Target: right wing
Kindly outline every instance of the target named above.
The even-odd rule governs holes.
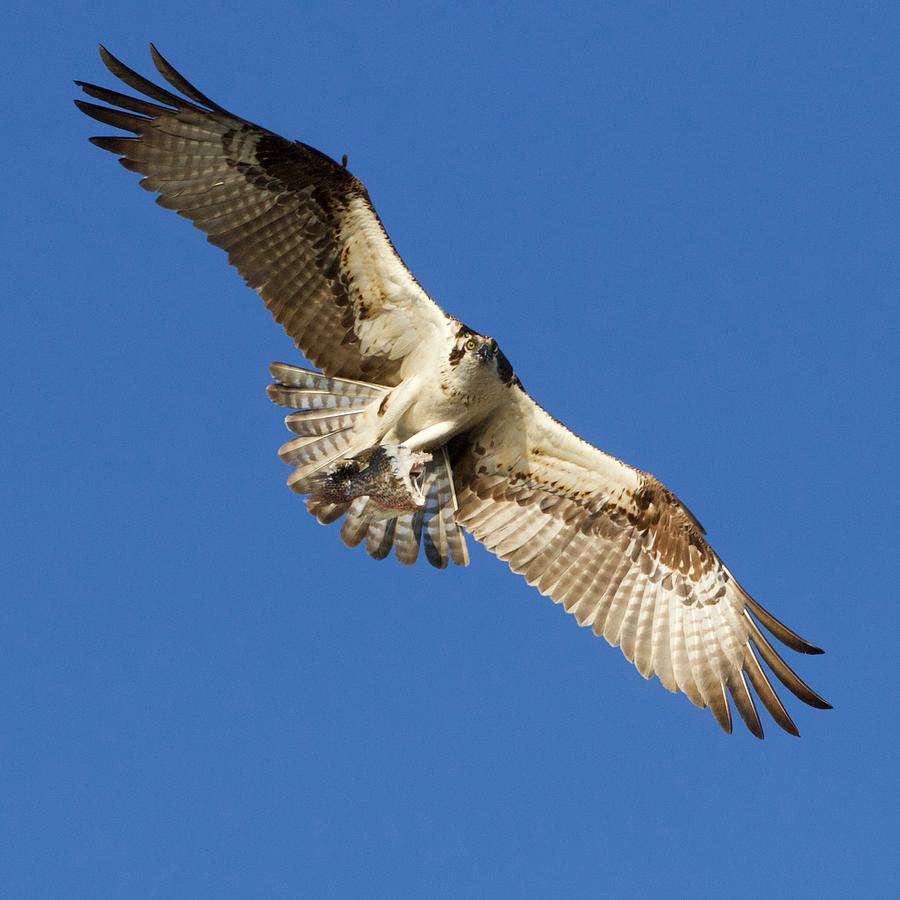
[[[653,476],[636,470],[577,437],[538,406],[519,386],[511,385],[509,402],[484,424],[452,442],[451,449],[459,508],[457,522],[531,584],[623,652],[646,679],[656,675],[669,691],[682,691],[696,706],[709,707],[724,730],[732,731],[729,693],[746,725],[758,737],[764,736],[747,680],[780,726],[792,734],[799,733],[760,664],[757,652],[780,680],[796,697],[817,708],[831,708],[788,667],[766,638],[756,620],[791,648],[807,654],[823,652],[788,629],[743,590],[704,538],[704,530],[685,506]]]

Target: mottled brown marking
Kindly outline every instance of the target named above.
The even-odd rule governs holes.
[[[671,491],[650,476],[645,476],[645,482],[631,497],[631,506],[624,506],[614,500],[601,506],[600,513],[616,521],[625,521],[638,531],[655,537],[653,552],[663,564],[696,582],[708,571],[715,558],[711,549],[704,539],[693,518]]]
[[[348,242],[358,236],[346,218],[350,204],[359,201],[378,229],[386,251],[395,252],[363,184],[341,163],[305,143],[288,140],[230,114],[198,94],[170,66],[157,62],[166,78],[189,99],[166,92],[165,108],[92,85],[84,90],[114,107],[101,121],[133,131],[135,138],[98,137],[94,143],[123,157],[122,164],[152,180],[161,204],[188,218],[208,234],[210,242],[226,250],[231,261],[312,363],[328,370],[330,374],[392,386],[399,383],[402,360],[378,354],[363,356],[359,343],[347,338],[345,330],[360,320],[348,323],[340,315],[364,294],[368,304],[359,318],[376,318],[383,304],[371,288],[355,291],[348,270],[357,246]],[[216,218],[214,232],[196,198],[207,188],[214,187],[237,172],[243,179],[227,188],[233,209]],[[158,99],[163,89],[143,79],[103,50],[104,60],[114,75],[141,94]],[[186,178],[200,156],[204,167],[197,193],[184,193],[171,188],[167,175],[182,173]],[[188,123],[219,138],[220,147],[180,126]],[[141,105],[142,116],[127,118],[135,103]],[[410,284],[419,284],[409,272]]]
[[[448,361],[451,367],[456,367],[465,354],[464,346],[454,346],[451,350],[448,357]]]

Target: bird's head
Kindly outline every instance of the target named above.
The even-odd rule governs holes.
[[[482,374],[488,372],[493,373],[502,382],[508,384],[514,377],[511,365],[494,338],[478,334],[465,326],[461,326],[449,355],[449,363],[452,368],[461,369],[469,372]]]

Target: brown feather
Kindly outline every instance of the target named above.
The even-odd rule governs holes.
[[[188,81],[151,46],[155,67],[182,97],[141,76],[101,47],[101,58],[112,74],[156,104],[83,82],[79,84],[88,95],[111,104],[108,108],[78,101],[80,109],[92,118],[138,135],[133,138],[105,136],[92,139],[96,146],[119,155],[124,166],[145,176],[141,186],[159,193],[159,204],[192,220],[208,237],[209,241],[227,251],[230,261],[261,296],[272,313],[311,361],[333,374],[393,386],[399,382],[399,370],[407,351],[449,333],[449,320],[420,287],[391,244],[361,182],[344,167],[313,147],[286,139],[226,111]],[[354,267],[354,254],[359,252],[367,264],[364,271]],[[398,343],[408,349],[398,353]]]
[[[799,737],[799,731],[783,705],[756,657],[750,644],[748,643],[745,670],[764,705],[778,724],[786,731],[795,736]]]
[[[679,500],[653,477],[633,470],[581,441],[548,416],[518,387],[508,407],[480,428],[451,444],[459,506],[458,521],[516,572],[614,645],[648,678],[656,674],[667,688],[684,692],[697,706],[708,707],[725,732],[734,729],[729,694],[749,731],[759,738],[764,733],[744,673],[779,725],[791,734],[798,731],[761,667],[748,637],[787,687],[812,706],[825,705],[773,651],[746,612],[762,608],[748,599],[705,539],[698,521]],[[800,640],[763,610],[762,620],[795,647]]]
[[[833,709],[831,705],[805,684],[778,654],[750,616],[745,610],[744,614],[749,623],[753,642],[769,667],[783,684],[798,698],[809,705],[821,709]]]
[[[751,694],[747,686],[743,670],[732,674],[728,682],[728,687],[742,720],[753,735],[760,739],[764,739],[764,732]]]

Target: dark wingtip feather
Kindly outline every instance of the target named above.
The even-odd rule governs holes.
[[[752,649],[752,645],[748,642],[746,646],[745,664],[744,669],[764,705],[778,725],[788,733],[799,737],[799,731],[771,684]]]
[[[192,100],[213,110],[224,111],[221,107],[201,92],[169,63],[158,50],[152,41],[149,45],[152,60],[156,68],[165,79],[174,87]]]
[[[731,712],[725,687],[722,684],[720,689],[721,693],[710,698],[708,705],[716,720],[719,725],[726,734],[732,734],[733,729]]]
[[[102,123],[136,134],[140,133],[142,129],[151,119],[103,106],[76,99],[74,103],[82,113]]]
[[[767,664],[781,682],[798,698],[812,707],[822,709],[829,708],[829,704],[805,683],[778,654],[747,612],[745,610],[744,615],[749,625],[751,639]]]
[[[114,69],[116,65],[122,65],[118,59],[100,42],[98,45],[98,51],[102,61],[107,68],[115,74]]]
[[[764,740],[764,731],[752,695],[747,686],[744,671],[740,671],[731,677],[728,683],[728,687],[739,713],[747,728],[757,739]]]
[[[153,118],[161,114],[172,111],[168,107],[160,106],[138,98],[132,97],[128,95],[84,81],[74,82],[88,95],[111,105],[132,111],[148,117]]]
[[[88,139],[91,143],[109,152],[122,155],[127,151],[128,142],[137,142],[138,138],[101,136],[93,136]]]
[[[824,651],[803,638],[789,628],[746,592],[743,588],[738,585],[741,594],[746,605],[766,628],[781,642],[798,652],[815,655],[824,653]]]
[[[148,80],[127,66],[113,55],[101,44],[99,49],[101,58],[104,64],[113,75],[130,87],[159,102],[178,108],[188,107],[197,109],[189,101],[170,92]]]

